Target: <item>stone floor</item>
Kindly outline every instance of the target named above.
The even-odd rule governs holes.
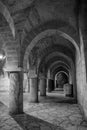
[[[50,95],[50,93],[44,98],[39,96],[39,103],[29,103],[29,94],[27,93],[24,94],[24,114],[12,116],[11,117],[8,113],[8,93],[0,93],[0,130],[87,130],[87,122],[86,122],[81,114],[80,110],[78,105],[73,102],[73,99],[65,98],[64,99],[64,95],[57,92],[52,92]],[[69,101],[68,102],[68,103],[65,102]]]

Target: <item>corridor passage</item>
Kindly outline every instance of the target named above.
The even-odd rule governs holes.
[[[64,98],[64,94],[62,92],[58,93],[57,91],[53,91],[52,93],[47,93],[47,96],[45,97],[40,97],[39,95],[39,103],[30,103],[28,102],[29,98],[29,93],[24,93],[24,113],[19,115],[12,115],[12,116],[8,114],[8,93],[0,93],[0,130],[87,130],[87,123],[84,119],[82,115],[78,104],[73,103],[73,99],[67,98],[69,97]],[[62,102],[65,100],[65,103]],[[68,103],[66,103],[67,102],[68,100]]]
[[[87,130],[87,0],[0,0],[0,130]]]

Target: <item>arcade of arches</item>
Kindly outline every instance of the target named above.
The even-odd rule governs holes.
[[[8,107],[9,112],[11,115],[20,114],[24,113],[24,102],[23,100],[24,96],[27,97],[28,103],[32,103],[35,104],[40,102],[40,98],[44,98],[45,101],[47,96],[51,99],[49,96],[54,93],[54,97],[56,93],[57,94],[61,104],[62,100],[66,101],[66,103],[71,102],[78,104],[80,109],[83,114],[85,119],[87,119],[87,60],[86,62],[87,54],[87,42],[86,44],[87,38],[87,30],[86,32],[87,24],[86,14],[87,10],[87,4],[85,0],[52,0],[18,0],[20,1],[14,0],[0,0],[0,60],[0,94],[4,93],[4,94],[9,92]],[[3,97],[0,96],[3,101]]]

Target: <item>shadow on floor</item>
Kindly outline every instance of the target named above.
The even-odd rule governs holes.
[[[0,101],[0,115],[3,115],[8,114],[8,108],[5,104]]]
[[[18,123],[16,124],[19,124],[22,129],[25,130],[65,130],[65,129],[58,126],[56,126],[52,124],[42,120],[29,115],[25,113],[21,115],[15,115],[11,117],[15,119],[14,120]]]
[[[0,103],[0,130],[5,130],[3,129],[10,130],[14,130],[12,129],[19,130],[64,130],[64,128],[57,126],[47,122],[47,121],[42,120],[33,116],[29,115],[25,113],[17,115],[9,115],[8,112],[8,107],[1,102]]]

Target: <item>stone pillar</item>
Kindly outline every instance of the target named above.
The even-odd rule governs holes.
[[[20,71],[13,71],[8,73],[11,75],[9,75],[10,77],[10,81],[9,96],[9,113],[12,114],[19,114],[23,113],[23,73]]]
[[[52,82],[52,92],[55,88],[55,83],[53,79]]]
[[[46,96],[46,79],[44,78],[40,78],[39,84],[40,92],[40,96]]]
[[[30,80],[28,76],[28,92],[30,92]]]
[[[69,84],[72,84],[72,76],[70,72],[69,73]]]
[[[47,79],[47,84],[48,92],[50,92],[54,90],[54,80],[51,79]]]
[[[37,77],[34,77],[30,78],[30,93],[29,102],[35,103],[33,102],[38,102],[38,78]]]
[[[30,92],[30,85],[28,73],[27,73],[25,78],[24,76],[24,82],[23,86],[24,88],[24,92],[28,92],[26,93]]]
[[[66,83],[65,85],[64,83],[64,90],[65,96],[73,97],[71,96],[73,96],[72,93],[72,86],[70,84]]]
[[[57,88],[57,80],[55,80],[55,86],[53,87]]]

